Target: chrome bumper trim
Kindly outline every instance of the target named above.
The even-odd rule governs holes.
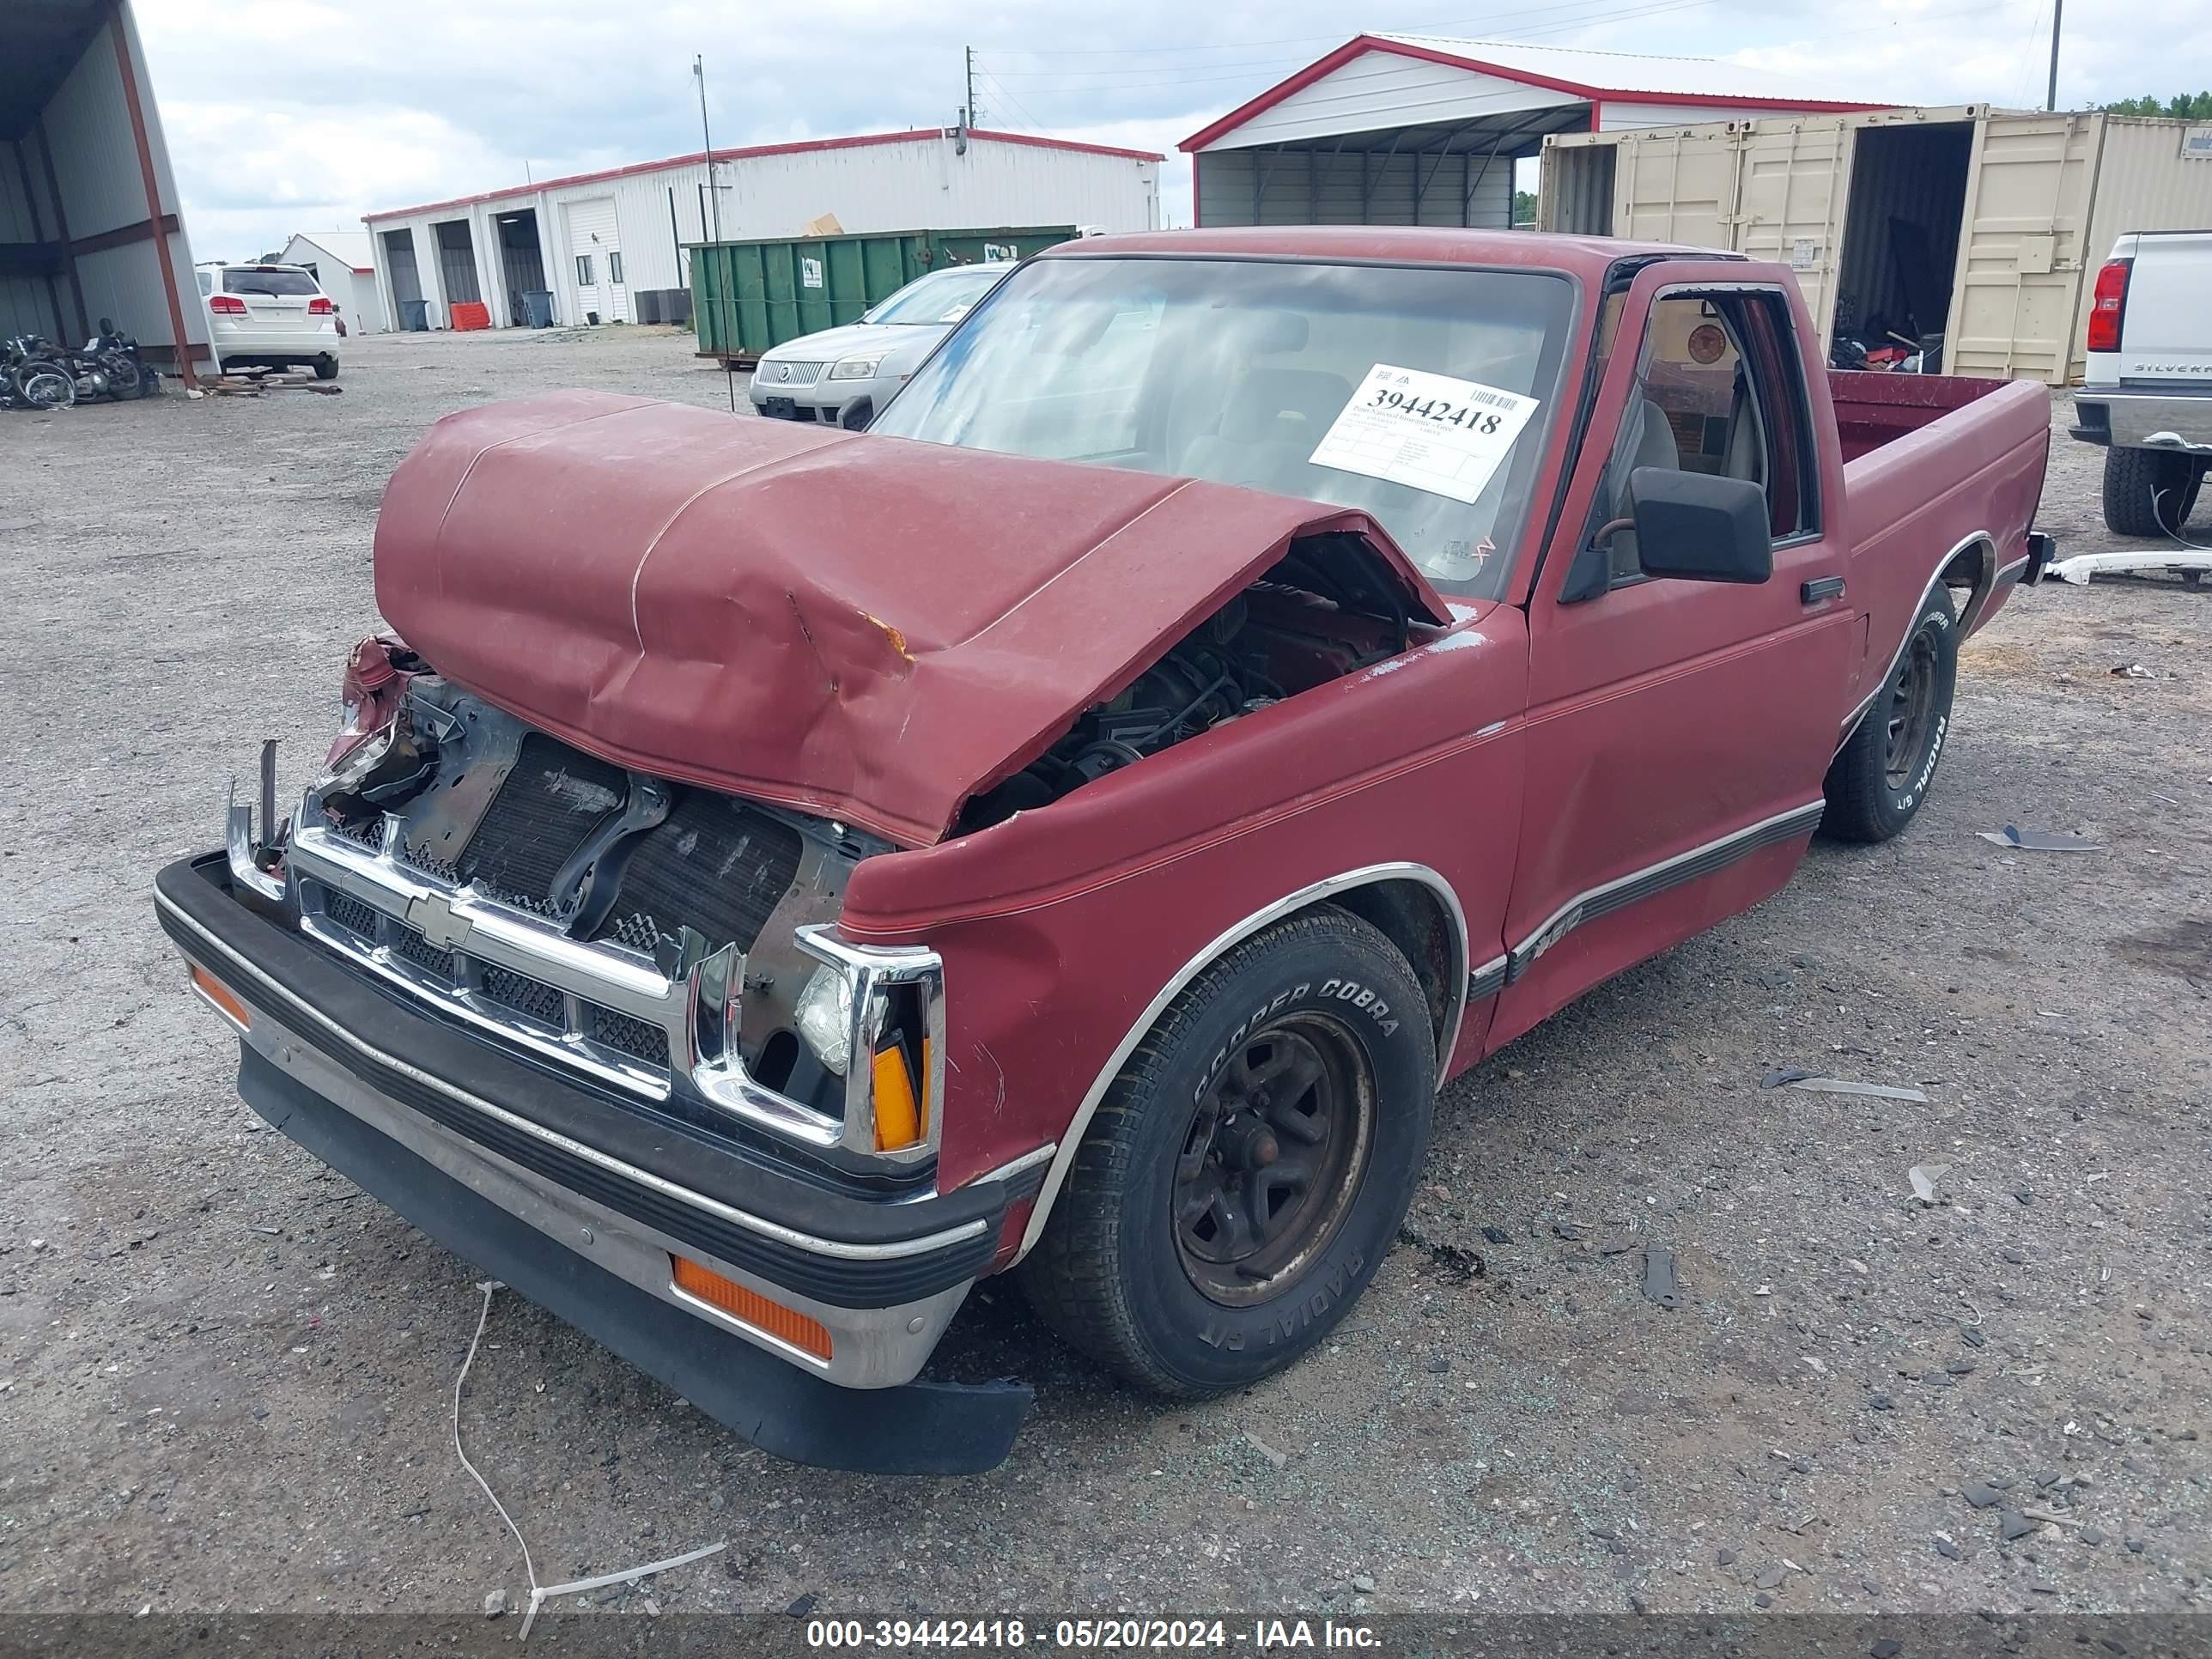
[[[848,1260],[885,1260],[927,1253],[975,1236],[988,1225],[980,1218],[921,1237],[872,1244],[821,1238],[741,1210],[663,1178],[507,1110],[368,1042],[295,994],[220,939],[158,890],[156,904],[201,944],[212,960],[187,957],[221,979],[236,975],[252,982],[259,995],[272,999],[368,1059],[469,1109],[629,1180],[652,1188],[670,1199],[765,1237],[814,1254]]]

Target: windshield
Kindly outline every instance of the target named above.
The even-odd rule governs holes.
[[[1439,588],[1480,598],[1501,592],[1521,532],[1572,317],[1573,291],[1565,278],[1540,273],[1182,258],[1088,257],[1038,261],[1021,269],[962,325],[870,426],[874,432],[1005,453],[1096,463],[1245,486],[1367,511]]]
[[[867,323],[901,325],[948,325],[958,322],[1006,272],[1006,267],[1002,265],[966,268],[927,275],[895,293],[861,319]]]

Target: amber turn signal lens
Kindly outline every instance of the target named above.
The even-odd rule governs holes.
[[[198,964],[190,967],[190,983],[194,990],[243,1030],[251,1027],[252,1017],[249,1009],[235,994]]]
[[[796,1348],[826,1361],[831,1358],[832,1340],[829,1329],[809,1316],[783,1306],[754,1291],[687,1259],[672,1255],[672,1281],[678,1288],[740,1322]]]
[[[873,1060],[873,1100],[876,1148],[881,1152],[912,1146],[922,1139],[923,1121],[921,1105],[903,1052],[896,1045],[876,1054]]]

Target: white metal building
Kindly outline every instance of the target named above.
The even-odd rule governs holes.
[[[2081,373],[2094,273],[2124,232],[2212,226],[2212,128],[2177,120],[1967,106],[1838,115],[1798,115],[1554,138],[1544,149],[1539,220],[1543,228],[1723,247],[1792,265],[1821,336],[1933,345],[1944,372],[1987,379],[2027,376],[2061,385]]]
[[[419,306],[428,327],[448,327],[454,302],[482,301],[496,326],[518,322],[519,295],[533,290],[551,292],[555,319],[562,324],[629,319],[631,291],[687,287],[685,243],[798,235],[817,216],[833,215],[846,233],[1079,224],[1123,231],[1159,227],[1158,154],[981,130],[926,130],[714,150],[711,174],[701,153],[367,216],[380,301],[398,328],[408,327],[410,306]]]
[[[212,361],[179,200],[130,0],[40,0],[36,4],[0,4],[0,335],[29,332],[82,343],[105,315],[138,339],[148,359],[193,380],[192,360]]]
[[[304,266],[314,273],[324,293],[334,301],[350,336],[387,331],[390,326],[378,291],[372,257],[372,238],[367,231],[297,232],[287,241],[280,263]]]
[[[1194,220],[1202,226],[1330,223],[1420,224],[1507,228],[1512,222],[1515,162],[1535,155],[1548,133],[1603,131],[1687,121],[1729,120],[1780,112],[1849,112],[1887,106],[1881,103],[1834,100],[1793,78],[1709,58],[1662,57],[1415,35],[1361,34],[1183,141],[1179,148],[1193,156]]]

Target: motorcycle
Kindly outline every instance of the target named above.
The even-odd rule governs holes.
[[[136,338],[121,333],[110,318],[99,319],[99,332],[80,353],[71,354],[80,396],[102,394],[117,400],[152,396],[158,391],[158,373],[143,363]],[[103,383],[88,387],[88,377]]]
[[[37,335],[18,335],[0,343],[0,404],[41,411],[73,405],[77,398],[77,378],[70,364],[64,361],[50,344]]]

